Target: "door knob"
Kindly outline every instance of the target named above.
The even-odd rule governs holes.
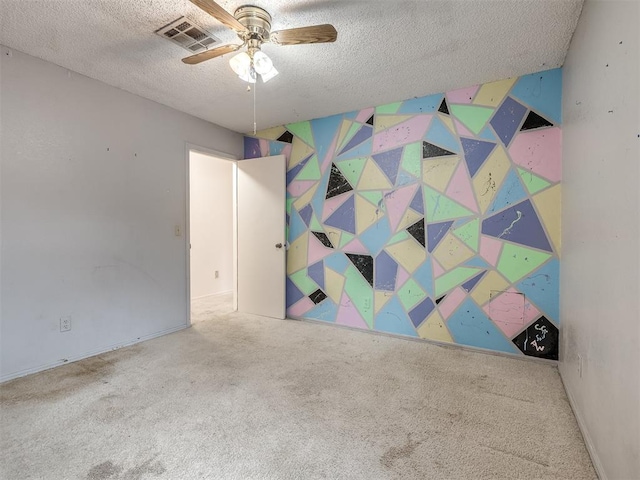
[[[283,247],[282,243],[278,243],[274,246],[278,249],[281,249]]]

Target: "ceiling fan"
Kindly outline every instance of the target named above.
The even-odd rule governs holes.
[[[279,45],[291,45],[335,42],[337,38],[337,31],[332,25],[328,24],[289,29],[271,32],[271,16],[267,11],[257,6],[247,5],[237,8],[233,16],[212,0],[189,0],[194,4],[215,18],[224,25],[235,31],[243,43],[222,46],[184,58],[182,62],[193,65],[233,52],[237,51],[246,46],[247,50],[232,58],[230,64],[235,73],[242,79],[253,84],[259,74],[265,83],[278,74],[271,60],[261,49],[263,43],[269,42]]]

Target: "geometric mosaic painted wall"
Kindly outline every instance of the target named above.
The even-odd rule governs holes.
[[[287,258],[287,314],[292,316],[515,354],[557,359],[559,316],[560,198],[561,165],[561,68],[516,78],[269,129],[245,139],[245,159],[280,154],[287,156],[287,214],[289,247]]]

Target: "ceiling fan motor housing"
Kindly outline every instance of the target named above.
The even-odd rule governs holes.
[[[269,40],[271,25],[271,17],[269,13],[263,9],[252,5],[246,5],[238,8],[234,13],[234,17],[243,25],[247,28],[247,31],[238,33],[239,37],[248,45],[249,49],[260,49],[261,44]]]

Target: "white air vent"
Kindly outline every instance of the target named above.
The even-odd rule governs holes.
[[[176,20],[156,31],[157,34],[179,45],[192,53],[197,53],[211,48],[221,41],[191,20],[185,17],[181,17]]]

